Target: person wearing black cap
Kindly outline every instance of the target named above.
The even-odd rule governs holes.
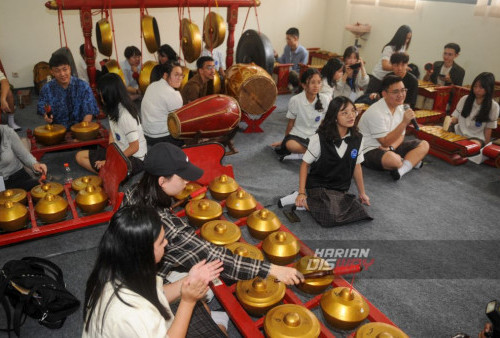
[[[169,143],[163,142],[154,145],[148,152],[144,161],[144,174],[140,181],[125,192],[124,205],[137,205],[152,206],[158,211],[165,229],[165,237],[169,243],[168,254],[164,256],[159,266],[158,275],[166,280],[169,273],[173,270],[180,267],[187,270],[204,259],[211,261],[219,259],[223,262],[223,270],[220,275],[232,280],[248,280],[259,276],[265,278],[270,274],[286,284],[290,285],[298,283],[304,278],[296,269],[272,264],[262,261],[236,255],[224,247],[217,246],[199,237],[191,226],[187,224],[180,218],[171,213],[172,197],[184,189],[188,181],[197,181],[203,174],[203,170],[190,163],[188,156],[178,147]],[[196,308],[190,323],[190,330],[202,330],[206,337],[214,337],[207,330],[215,329],[210,326],[212,321],[204,319],[206,313]]]

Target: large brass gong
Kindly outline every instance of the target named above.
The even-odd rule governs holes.
[[[57,144],[63,141],[66,132],[66,128],[62,125],[58,124],[49,124],[45,125],[39,126],[35,128],[34,133],[35,139],[40,143],[44,145],[52,145]]]
[[[290,338],[294,337],[307,338],[316,338],[319,336],[321,329],[320,324],[318,319],[310,310],[303,306],[294,304],[284,304],[275,307],[267,312],[264,322],[264,329],[268,337],[279,338]]]
[[[120,76],[124,84],[126,85],[126,82],[123,71],[121,70],[120,66],[116,60],[112,59],[113,60],[109,60],[105,65],[109,73],[114,73]]]
[[[96,139],[99,133],[99,124],[95,122],[89,121],[82,121],[71,126],[71,130],[75,139],[77,139],[81,141],[86,141]]]
[[[181,22],[181,45],[185,59],[189,63],[193,62],[198,59],[201,53],[201,35],[198,26],[188,19],[184,18]]]
[[[226,24],[223,18],[218,14],[214,12],[210,12],[206,17],[204,22],[203,31],[203,39],[204,43],[208,46],[208,49],[214,49],[219,46],[224,42],[226,31]]]
[[[105,17],[96,23],[96,37],[98,49],[100,53],[108,57],[110,57],[112,53],[113,36],[111,26],[109,22]]]
[[[141,25],[143,33],[143,37],[147,48],[150,53],[155,53],[159,48],[161,44],[160,39],[160,35],[156,19],[152,16],[144,15],[141,20]]]
[[[153,69],[158,63],[154,61],[148,61],[143,64],[139,77],[139,86],[141,93],[145,93],[147,88],[151,82],[151,76]]]

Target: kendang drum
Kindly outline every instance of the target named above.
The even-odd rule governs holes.
[[[183,139],[195,138],[196,137],[210,138],[222,136],[232,131],[238,124],[241,117],[241,111],[237,101],[232,97],[217,94],[204,97],[191,102],[169,115],[167,124],[171,135],[176,138]]]
[[[262,115],[272,108],[277,98],[277,87],[271,76],[262,68],[254,64],[235,64],[227,69],[226,74],[226,81],[225,86],[227,93],[237,99],[243,111],[249,114],[258,115]]]

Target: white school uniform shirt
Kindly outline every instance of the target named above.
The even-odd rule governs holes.
[[[119,115],[118,122],[109,120],[110,127],[110,131],[112,134],[114,141],[122,151],[129,147],[129,143],[139,140],[139,150],[131,156],[143,160],[147,151],[147,145],[140,122],[133,118],[126,108],[119,104],[118,108],[119,110]]]
[[[174,318],[168,302],[163,291],[163,282],[161,277],[156,276],[156,287],[160,303],[165,307],[170,315],[170,319],[166,321],[155,306],[147,300],[138,294],[128,289],[121,289],[119,292],[121,298],[131,306],[124,304],[114,293],[113,287],[110,282],[106,284],[89,323],[89,330],[85,332],[85,326],[82,334],[82,338],[100,338],[125,337],[129,338],[136,337],[154,337],[163,338],[168,337],[167,333],[168,329],[172,324]]]
[[[150,84],[147,89],[141,103],[141,120],[144,134],[152,138],[164,137],[169,135],[168,124],[167,126],[168,115],[183,106],[183,101],[180,92],[171,87],[165,79],[161,78],[161,79]]]
[[[358,124],[358,128],[363,136],[364,148],[362,148],[363,153],[367,153],[369,151],[377,148],[381,145],[378,139],[384,137],[398,126],[403,121],[404,115],[404,110],[403,105],[398,106],[395,110],[394,114],[392,114],[383,97],[378,101],[369,107],[367,111],[363,113]],[[403,130],[402,135],[406,132]]]
[[[302,160],[307,163],[311,164],[319,159],[321,155],[321,148],[319,136],[317,133],[310,137],[308,146],[307,150],[304,154]],[[351,134],[349,131],[342,139],[340,147],[335,146],[336,151],[340,158],[344,156],[348,146],[344,139],[351,136]],[[361,164],[364,160],[364,156],[363,152],[359,151],[358,154],[356,164]],[[364,138],[363,137],[359,148],[363,150],[363,142]]]
[[[319,96],[324,109],[321,112],[316,110],[315,106],[318,99],[317,96],[312,103],[308,101],[304,90],[302,92],[294,96],[290,99],[286,116],[289,120],[294,118],[295,122],[290,134],[306,139],[315,134],[318,127],[323,119],[329,104],[331,98],[330,98],[325,95],[320,93]]]
[[[380,80],[382,80],[388,73],[392,72],[392,70],[388,71],[383,70],[382,65],[382,60],[385,60],[390,61],[390,58],[394,52],[405,52],[405,46],[403,46],[400,50],[396,51],[394,50],[394,46],[385,46],[382,52],[381,58],[379,60],[375,66],[372,72],[372,75],[376,78]]]
[[[455,127],[455,133],[470,138],[474,137],[479,139],[485,141],[484,132],[484,128],[490,128],[494,129],[497,128],[497,122],[499,115],[499,104],[492,100],[492,105],[489,114],[489,118],[491,122],[476,122],[474,118],[478,115],[480,109],[480,105],[478,105],[474,99],[470,115],[466,118],[462,117],[461,114],[466,100],[468,96],[463,96],[459,101],[455,110],[452,114],[452,117],[458,118],[458,123]]]

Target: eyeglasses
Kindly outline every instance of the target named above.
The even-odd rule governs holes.
[[[214,70],[215,68],[215,66],[213,65],[210,65],[203,67],[207,70]]]
[[[343,117],[347,117],[351,115],[354,115],[356,118],[358,115],[358,111],[356,110],[353,110],[349,111],[340,111],[338,115],[342,116]]]
[[[407,88],[402,88],[404,89],[398,90],[389,91],[389,93],[395,95],[400,95],[398,94],[404,95],[406,94],[408,90]]]
[[[182,73],[174,73],[170,76],[177,78],[183,78],[184,76],[184,74]]]

